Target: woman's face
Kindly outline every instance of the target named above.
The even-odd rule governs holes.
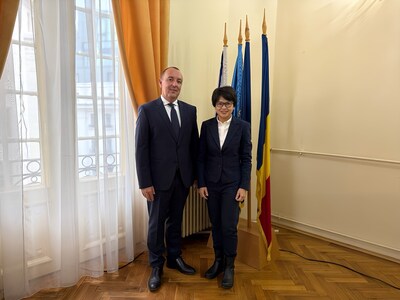
[[[215,110],[219,120],[222,122],[224,122],[230,119],[232,115],[232,113],[234,109],[233,102],[229,101],[222,97],[220,97],[216,103],[215,108]]]

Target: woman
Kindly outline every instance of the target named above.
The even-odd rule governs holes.
[[[234,262],[237,252],[237,228],[240,211],[240,203],[244,201],[250,184],[251,162],[251,136],[249,123],[232,116],[233,111],[237,101],[235,90],[228,85],[214,90],[211,100],[217,116],[202,123],[200,138],[198,165],[198,186],[200,196],[206,199],[212,228],[213,245],[215,256],[214,264],[204,273],[206,278],[213,279],[223,271],[222,288],[232,288],[234,281]]]

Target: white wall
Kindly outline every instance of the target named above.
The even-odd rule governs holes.
[[[400,260],[400,163],[400,128],[400,28],[398,21],[400,14],[400,1],[290,0],[241,1],[217,0],[171,0],[170,49],[169,63],[181,68],[185,77],[181,98],[197,106],[199,122],[214,115],[209,96],[217,84],[224,24],[227,23],[229,50],[229,78],[231,78],[236,56],[239,21],[248,15],[251,37],[253,166],[252,197],[252,218],[256,219],[255,178],[255,167],[260,105],[261,44],[260,39],[263,10],[266,9],[270,58],[271,96],[271,168],[272,212],[275,222],[321,235]],[[344,158],[339,155],[378,159],[373,161]],[[327,154],[331,156],[309,154],[297,155],[297,151]],[[395,161],[387,163],[378,160]]]

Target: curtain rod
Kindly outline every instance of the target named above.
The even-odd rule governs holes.
[[[277,148],[271,148],[270,151],[273,152],[291,153],[300,155],[300,156],[304,154],[307,155],[311,155],[329,157],[348,159],[365,161],[374,162],[384,163],[395,164],[400,165],[400,161],[390,160],[381,159],[375,158],[363,157],[346,155],[334,154],[325,153],[308,151],[293,150]]]

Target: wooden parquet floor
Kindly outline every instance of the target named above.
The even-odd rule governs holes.
[[[184,239],[183,258],[197,269],[197,274],[192,276],[182,275],[177,271],[164,268],[163,284],[159,291],[152,293],[147,290],[147,282],[150,271],[147,261],[146,253],[142,254],[132,263],[113,273],[106,273],[100,278],[83,277],[77,285],[66,288],[44,290],[26,299],[34,299],[38,300],[49,299],[100,299],[104,300],[143,299],[212,299],[241,299],[357,299],[400,299],[400,290],[385,284],[385,282],[400,288],[400,264],[360,252],[322,240],[281,228],[276,235],[280,249],[292,251],[302,256],[312,259],[333,262],[333,264],[324,262],[307,260],[291,252],[280,251],[280,257],[261,270],[257,270],[236,260],[234,288],[228,290],[222,289],[220,285],[222,275],[213,280],[204,279],[203,275],[213,260],[213,250],[207,247],[208,234],[197,234]],[[355,272],[350,269],[366,274],[365,276]],[[251,248],[248,255],[252,255]]]

